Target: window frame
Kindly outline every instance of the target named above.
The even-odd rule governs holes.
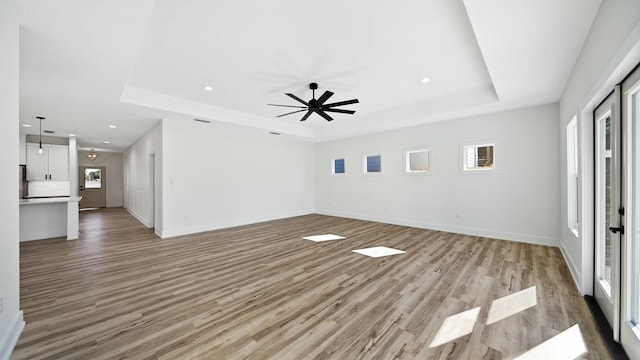
[[[331,165],[330,163],[331,169],[331,175],[334,176],[346,176],[347,174],[347,157],[345,156],[335,156],[331,158]],[[344,173],[336,173],[335,168],[335,161],[337,160],[343,160]]]
[[[460,174],[494,174],[498,172],[498,153],[499,145],[497,140],[481,140],[477,141],[464,142],[460,144],[460,152],[459,156],[460,166]],[[467,148],[472,147],[477,148],[491,146],[493,147],[492,154],[493,164],[493,168],[480,168],[468,169],[466,166],[466,154]]]
[[[566,152],[567,199],[567,228],[577,237],[579,237],[579,193],[579,173],[578,164],[579,148],[577,122],[577,115],[574,115],[572,119],[566,126]]]
[[[365,153],[363,156],[363,174],[367,176],[379,176],[383,174],[383,154],[380,152],[368,152],[370,153]],[[373,157],[375,156],[379,156],[380,158],[380,171],[378,172],[371,172],[367,171],[368,169],[368,164],[367,160],[369,157]]]
[[[409,148],[404,151],[404,157],[403,161],[404,165],[404,174],[412,176],[419,176],[430,175],[432,171],[431,149],[427,146],[420,146],[422,147]],[[410,170],[410,154],[416,153],[425,152],[427,153],[427,170],[418,170],[416,171]]]

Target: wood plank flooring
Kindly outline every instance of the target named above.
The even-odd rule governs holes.
[[[555,248],[319,215],[311,215],[162,240],[120,208],[81,213],[81,235],[78,241],[55,239],[21,243],[21,304],[27,324],[11,359],[439,359],[512,359],[578,323],[588,350],[581,359],[610,359],[587,306],[576,290],[559,250]],[[535,286],[536,305],[487,326],[492,301]],[[449,316],[480,307],[472,332],[442,345],[429,347],[440,327]],[[375,259],[356,254],[350,250],[385,245],[408,253]],[[344,235],[348,239],[315,243],[301,237],[329,233]]]

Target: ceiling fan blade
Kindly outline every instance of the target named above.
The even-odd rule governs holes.
[[[359,103],[358,99],[354,99],[350,100],[344,101],[328,104],[326,104],[322,105],[322,108],[325,109],[331,107],[339,106],[343,105],[347,105],[352,104]]]
[[[308,110],[308,111],[303,117],[300,121],[305,121],[313,112],[312,110]]]
[[[331,109],[331,108],[329,109],[322,109],[322,111],[329,112],[342,113],[349,114],[353,114],[356,112],[353,110],[335,109]]]
[[[316,101],[316,106],[320,106],[321,105],[331,97],[334,93],[330,91],[325,91]]]
[[[287,93],[284,95],[286,95],[305,105],[308,106],[310,105],[305,101],[296,96],[291,93]]]
[[[302,108],[306,109],[308,107],[304,106],[298,106],[288,105],[272,104],[268,104],[266,105],[273,106],[283,107],[298,108]]]
[[[301,112],[306,111],[308,110],[304,109],[301,109],[303,110],[299,110],[283,114],[276,116],[277,117],[281,117],[292,114]]]
[[[326,119],[327,121],[331,121],[334,119],[331,117],[322,110],[320,109],[315,109],[314,111],[319,115]]]

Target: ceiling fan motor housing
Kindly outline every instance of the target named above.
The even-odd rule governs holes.
[[[309,86],[313,93],[312,98],[308,102],[303,100],[291,93],[284,93],[286,95],[305,106],[296,105],[267,104],[271,106],[298,108],[298,110],[276,116],[280,117],[292,114],[307,111],[300,121],[305,121],[314,112],[328,121],[332,121],[334,119],[326,113],[329,112],[349,114],[354,114],[355,110],[338,109],[334,107],[353,104],[360,102],[356,99],[349,100],[326,104],[326,102],[334,93],[327,90],[317,99],[315,97],[315,90],[319,88],[317,83],[310,83]]]

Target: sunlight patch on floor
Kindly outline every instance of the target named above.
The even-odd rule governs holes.
[[[353,250],[353,252],[363,255],[376,258],[381,257],[407,253],[404,251],[383,246],[377,246],[379,247],[374,247],[361,249]]]
[[[330,241],[335,240],[340,240],[345,239],[345,237],[337,235],[331,234],[324,234],[322,235],[316,235],[304,237],[302,238],[304,239],[316,242]]]
[[[447,317],[442,324],[428,348],[433,348],[469,334],[473,331],[476,322],[480,311],[482,307],[478,307]]]
[[[552,360],[572,360],[577,358],[586,352],[586,347],[580,330],[578,324],[577,324],[566,330],[537,346],[518,356],[513,360],[533,360],[537,359]]]
[[[537,301],[536,286],[531,287],[513,294],[508,295],[493,301],[491,305],[486,324],[489,325],[525,310],[536,305]]]

